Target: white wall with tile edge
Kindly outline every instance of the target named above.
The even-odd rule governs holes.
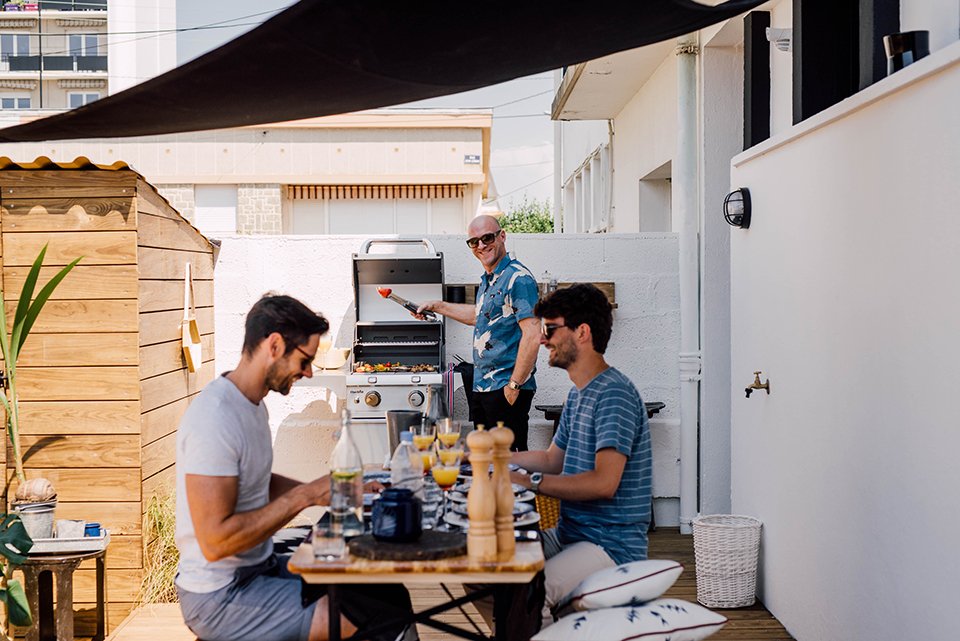
[[[557,235],[509,235],[508,248],[542,281],[545,271],[564,282],[578,281],[615,282],[618,308],[607,360],[631,378],[646,401],[663,401],[667,407],[651,421],[654,455],[654,488],[657,522],[664,525],[678,524],[679,443],[678,438],[679,373],[678,368],[679,333],[678,248],[675,234]],[[325,237],[224,237],[215,272],[217,369],[224,372],[239,360],[245,314],[262,293],[272,290],[294,296],[329,317],[335,346],[351,346],[354,323],[351,256],[368,237],[355,236]],[[269,395],[267,399],[275,441],[275,470],[300,479],[325,474],[338,420],[339,398],[320,387],[295,387],[289,396]],[[465,236],[438,236],[430,238],[443,254],[447,283],[478,283],[482,269],[464,244]],[[547,366],[545,353],[540,353],[536,404],[561,404],[571,386],[565,372]],[[470,360],[472,328],[449,322],[447,346],[448,361],[455,352]],[[531,418],[544,426],[542,414],[532,409]]]

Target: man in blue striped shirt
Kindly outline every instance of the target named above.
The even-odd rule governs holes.
[[[602,291],[590,284],[579,284],[557,291],[537,304],[534,314],[541,319],[542,343],[549,351],[549,365],[565,369],[575,387],[569,392],[554,440],[546,451],[515,452],[512,461],[532,473],[528,476],[513,472],[513,481],[545,495],[561,499],[561,513],[558,528],[544,532],[546,595],[543,624],[553,621],[549,610],[585,577],[600,569],[646,558],[652,487],[652,455],[646,411],[637,389],[628,378],[605,362],[604,355],[612,330],[612,307]]]

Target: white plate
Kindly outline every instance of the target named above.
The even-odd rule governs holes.
[[[467,530],[469,526],[468,519],[459,515],[452,511],[448,511],[443,519],[449,524]],[[514,527],[522,527],[538,523],[541,517],[535,510],[522,518],[514,522]]]
[[[531,502],[535,500],[536,496],[531,490],[523,490],[525,491],[518,495],[515,494],[515,501],[522,502]],[[448,496],[451,502],[464,503],[468,500],[466,494],[455,490],[451,490]]]
[[[472,485],[472,479],[468,479],[457,483],[452,489],[452,491],[457,491],[462,493],[466,493]],[[523,493],[528,490],[523,486],[512,482],[511,486],[514,494],[518,495]]]

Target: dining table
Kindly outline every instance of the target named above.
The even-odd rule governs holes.
[[[495,640],[506,641],[511,638],[510,605],[523,587],[531,582],[544,567],[543,549],[539,541],[517,542],[514,556],[485,562],[465,555],[433,560],[374,560],[355,556],[347,552],[343,557],[331,560],[317,559],[309,542],[303,542],[291,557],[288,566],[290,571],[300,575],[306,583],[325,585],[327,591],[331,641],[341,641],[340,620],[340,587],[349,584],[470,584],[480,588],[467,590],[465,595],[419,612],[410,612],[389,603],[382,603],[385,620],[350,637],[351,641],[367,639],[398,624],[420,623],[457,637],[474,641],[490,641],[484,636],[434,618],[441,613],[490,596],[494,598]]]

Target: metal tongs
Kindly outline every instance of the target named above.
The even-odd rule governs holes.
[[[399,304],[410,312],[414,314],[422,315],[429,320],[436,320],[436,316],[433,312],[429,311],[418,312],[418,305],[393,293],[391,288],[381,287],[377,289],[377,290],[380,295]]]

